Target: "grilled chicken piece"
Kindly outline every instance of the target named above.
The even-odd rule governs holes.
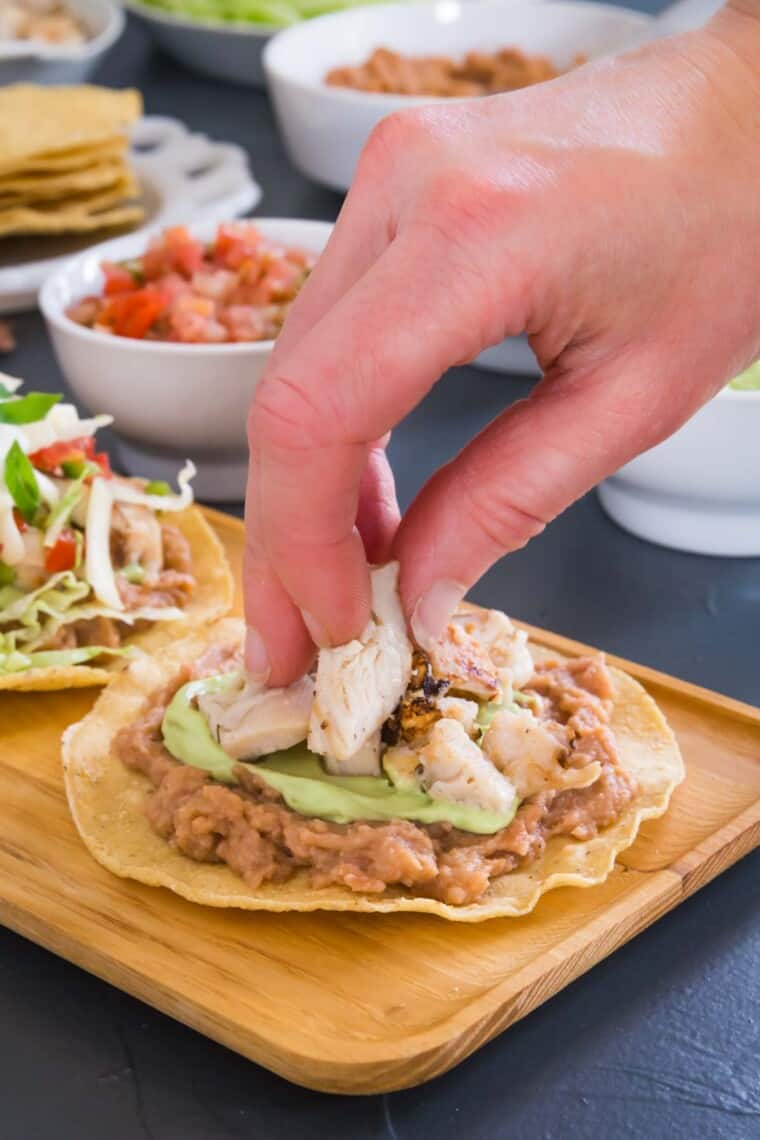
[[[158,574],[163,564],[163,542],[161,525],[155,513],[149,508],[142,505],[119,501],[113,504],[111,519],[111,553],[114,565],[117,569],[132,565],[140,565],[144,570],[147,577]]]
[[[455,720],[461,724],[469,736],[475,734],[477,728],[476,721],[479,709],[477,702],[457,697],[438,697],[437,706],[440,712],[441,717]]]
[[[528,636],[526,632],[516,628],[504,613],[494,610],[488,610],[467,616],[467,624],[485,647],[498,670],[503,689],[520,688],[530,680],[534,671],[534,664],[528,645]],[[473,616],[477,619],[474,623]]]
[[[376,734],[402,698],[410,679],[412,650],[397,592],[398,564],[392,563],[372,571],[372,617],[360,639],[334,649],[321,650],[318,660],[315,695],[309,729],[308,746],[314,753],[331,757],[336,771],[346,775],[355,774],[351,759],[359,754],[368,740]],[[372,772],[379,773],[379,760]]]
[[[341,762],[330,756],[324,756],[325,768],[334,775],[341,775],[370,776],[377,775],[380,770],[380,759],[381,739],[379,731],[372,735],[358,751],[352,756],[348,762]],[[350,773],[346,772],[350,765]]]
[[[267,689],[246,679],[242,687],[218,694],[204,694],[198,697],[198,706],[207,719],[212,732],[226,752],[235,759],[251,760],[298,744],[306,738],[313,697],[314,685],[312,677],[304,676],[287,688]]]
[[[585,787],[595,782],[601,773],[600,763],[594,762],[580,768],[562,767],[568,750],[527,708],[516,711],[505,710],[495,715],[483,739],[483,750],[500,771],[510,779],[521,799],[542,791]]]
[[[440,639],[427,648],[435,676],[448,679],[451,690],[487,700],[503,700],[510,695],[512,686],[518,687],[526,683],[533,672],[533,663],[527,645],[527,635],[515,629],[508,617],[498,611],[463,611],[455,614]]]
[[[449,623],[442,636],[429,647],[429,655],[435,675],[446,678],[450,683],[450,689],[488,700],[501,699],[502,692],[499,674],[486,648],[456,616]]]
[[[507,813],[514,802],[515,788],[508,778],[498,770],[480,748],[467,734],[462,724],[449,718],[440,720],[432,727],[429,742],[418,754],[423,767],[422,783],[428,793],[434,798],[472,805],[481,809],[501,813]]]

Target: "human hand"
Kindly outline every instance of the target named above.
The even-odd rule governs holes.
[[[576,498],[632,457],[666,437],[760,351],[760,301],[756,267],[760,236],[760,23],[757,0],[739,0],[704,29],[511,95],[398,112],[380,124],[367,146],[330,243],[292,312],[251,407],[245,584],[248,668],[274,684],[286,684],[305,670],[317,645],[339,644],[361,633],[369,615],[369,562],[400,558],[402,601],[419,643],[438,634],[466,589],[499,557],[522,546]],[[507,410],[429,481],[401,521],[383,445],[390,430],[419,402],[445,369],[524,329],[546,374],[528,399]]]

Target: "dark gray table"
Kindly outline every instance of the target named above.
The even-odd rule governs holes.
[[[10,933],[0,930],[0,1139],[5,1140],[228,1140],[373,1140],[449,1140],[464,1134],[471,1140],[611,1140],[707,1137],[729,1140],[760,1137],[760,910],[760,855],[755,853],[450,1074],[416,1090],[370,1099],[344,1099],[308,1092],[288,1084]],[[609,523],[592,494],[482,581],[473,596],[524,619],[757,703],[760,560],[715,560],[676,554],[639,542]],[[250,150],[265,194],[259,213],[332,218],[341,204],[338,196],[310,185],[287,166],[263,95],[198,79],[148,49],[143,36],[133,28],[109,58],[100,78],[112,84],[136,84],[144,91],[149,112],[178,115],[196,129],[240,142]],[[428,474],[507,403],[528,391],[525,383],[464,367],[450,373],[395,435],[391,451],[404,504]],[[2,366],[55,390],[62,384],[38,316],[17,319],[19,348]]]

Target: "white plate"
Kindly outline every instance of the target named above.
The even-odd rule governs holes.
[[[142,118],[133,129],[131,143],[131,163],[142,185],[145,220],[133,234],[177,223],[221,220],[243,214],[258,204],[262,190],[252,176],[245,152],[235,145],[215,142],[200,134],[191,133],[177,120],[157,116]],[[4,238],[0,246],[0,316],[36,307],[37,293],[47,276],[72,256],[102,242],[113,232],[58,237],[28,236]]]

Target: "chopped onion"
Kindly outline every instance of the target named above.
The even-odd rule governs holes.
[[[12,566],[20,564],[25,556],[25,545],[21,534],[16,524],[13,511],[15,503],[9,493],[0,486],[0,558],[8,565]]]
[[[87,517],[86,534],[85,575],[96,597],[104,604],[115,610],[122,611],[124,607],[117,588],[110,552],[110,529],[113,500],[108,482],[101,478],[94,478],[91,486]]]
[[[101,415],[86,419],[80,419],[74,405],[64,403],[53,406],[42,420],[24,426],[24,433],[26,440],[26,451],[33,452],[56,443],[93,435],[99,427],[107,426],[113,422],[113,416]]]
[[[50,508],[54,508],[57,504],[59,500],[59,492],[54,482],[47,476],[34,468],[34,474],[36,478],[41,498]]]
[[[0,383],[8,392],[12,393],[16,391],[24,382],[20,379],[0,371]]]

